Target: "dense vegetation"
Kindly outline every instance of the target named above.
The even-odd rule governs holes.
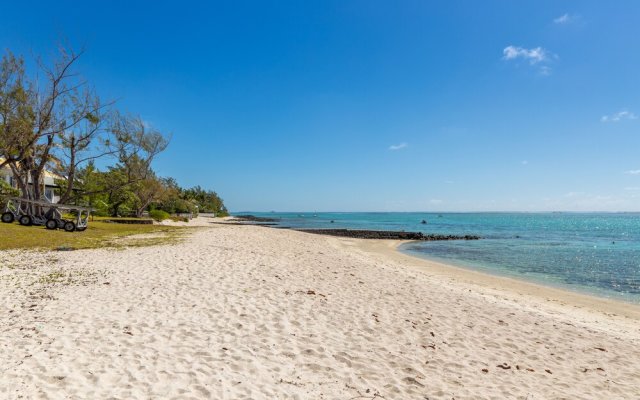
[[[213,191],[203,189],[198,186],[188,189],[180,187],[174,178],[160,178],[150,169],[143,178],[132,182],[128,182],[126,170],[118,165],[110,167],[105,171],[100,171],[95,168],[94,163],[90,163],[80,170],[78,176],[77,193],[73,201],[95,208],[97,215],[108,216],[130,216],[141,217],[145,211],[161,211],[167,214],[183,214],[214,213],[219,216],[226,216],[228,213],[222,199]]]
[[[32,186],[32,182],[42,182],[49,171],[59,176],[56,182],[60,202],[94,207],[99,215],[120,216],[142,216],[145,211],[160,210],[172,214],[207,212],[226,216],[227,211],[221,198],[213,191],[196,187],[188,189],[180,187],[173,178],[158,177],[151,166],[156,156],[167,148],[169,141],[167,135],[155,130],[139,117],[116,110],[113,102],[103,102],[89,85],[73,70],[80,55],[61,48],[58,58],[48,64],[38,58],[39,69],[28,75],[24,60],[7,51],[0,62],[0,169],[10,172],[16,187],[10,187],[0,178],[0,195],[19,195],[26,199],[43,199],[42,184]],[[97,167],[98,160],[102,168]]]

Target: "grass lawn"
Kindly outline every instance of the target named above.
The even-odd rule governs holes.
[[[0,250],[17,249],[41,249],[48,250],[62,248],[84,249],[89,248],[139,246],[175,242],[188,228],[166,226],[108,223],[96,219],[90,222],[86,232],[66,232],[62,230],[48,230],[43,226],[22,226],[16,223],[0,223]],[[145,237],[139,239],[133,238],[124,240],[125,236],[145,234]]]

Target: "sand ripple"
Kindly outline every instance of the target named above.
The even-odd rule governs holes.
[[[541,304],[514,301],[483,289],[412,269],[397,261],[350,247],[352,241],[268,228],[220,225],[196,232],[188,242],[170,246],[41,254],[0,253],[0,315],[0,398],[77,399],[452,399],[640,398],[640,333],[601,316],[594,321]]]

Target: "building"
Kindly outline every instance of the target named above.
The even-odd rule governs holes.
[[[60,195],[59,190],[60,186],[54,181],[65,178],[45,169],[43,181],[42,183],[43,187],[43,195],[48,202],[57,203],[60,199]],[[13,187],[18,188],[12,171],[10,167],[7,165],[0,169],[0,180],[3,180]],[[0,158],[0,163],[4,162],[4,158]]]

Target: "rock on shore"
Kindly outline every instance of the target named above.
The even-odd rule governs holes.
[[[345,237],[364,239],[386,239],[409,240],[434,241],[451,240],[477,240],[481,238],[480,236],[472,235],[450,235],[424,234],[420,232],[390,231],[368,230],[333,229],[332,229],[297,229],[303,232],[327,235]]]

